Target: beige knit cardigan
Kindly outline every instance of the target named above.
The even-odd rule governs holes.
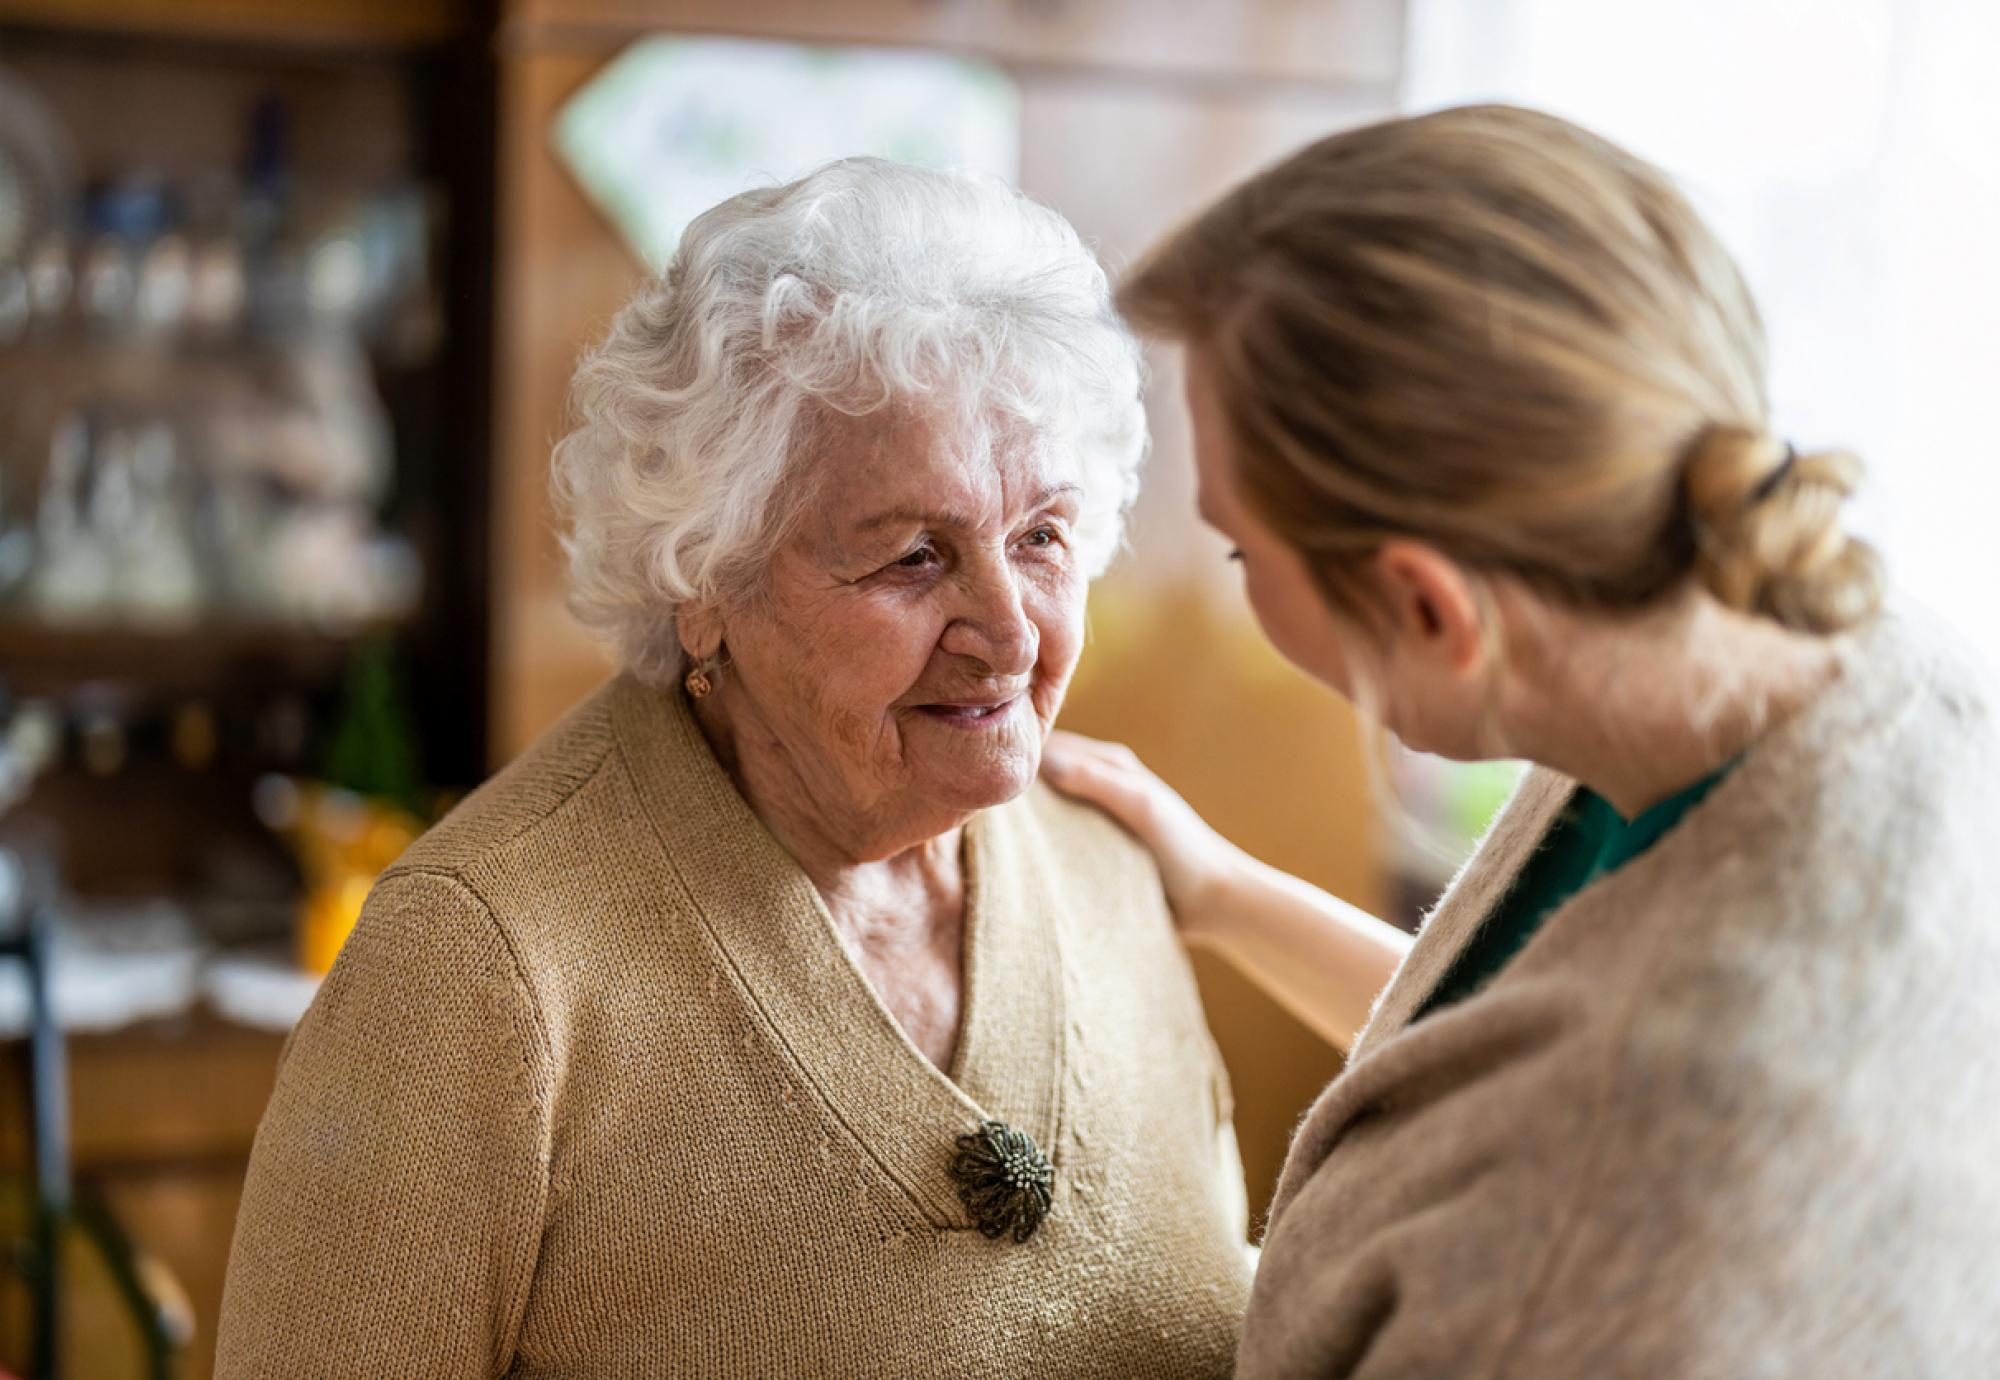
[[[1037,789],[968,825],[967,1014],[949,1078],[914,1048],[847,956],[814,889],[733,790],[678,696],[617,679],[425,836],[385,877],[289,1047],[252,1158],[227,1281],[217,1353],[222,1380],[382,1377],[1216,1377],[1228,1375],[1248,1286],[1240,1170],[1233,1181],[1227,1086],[1149,856],[1103,816]],[[1054,1212],[1026,1245],[974,1232],[948,1172],[956,1137],[991,1116],[1029,1132],[1056,1164]]]
[[[1412,1024],[1412,1017],[1546,832],[1574,784],[1546,771],[1532,772],[1439,906],[1360,1037],[1352,1065],[1315,1106],[1296,1139],[1275,1201],[1239,1360],[1242,1380],[1296,1377],[1648,1380],[1970,1380],[2000,1376],[2000,740],[1991,688],[1932,628],[1895,614],[1850,642],[1842,679],[1806,711],[1770,732],[1702,803],[1647,853],[1569,900],[1486,990]]]

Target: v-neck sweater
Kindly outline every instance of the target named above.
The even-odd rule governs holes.
[[[820,896],[731,785],[677,694],[618,677],[412,847],[375,888],[357,928],[290,1042],[252,1157],[225,1293],[217,1376],[610,1376],[1225,1377],[1249,1287],[1227,1086],[1150,857],[1108,818],[1038,787],[966,825],[966,968],[960,1041],[949,1076],[915,1048],[843,948]],[[1029,1133],[1055,1166],[1053,1211],[1025,1244],[975,1231],[951,1174],[956,1138],[992,1118]]]

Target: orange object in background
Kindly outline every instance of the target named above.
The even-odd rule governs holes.
[[[350,872],[341,874],[325,885],[312,887],[302,901],[297,924],[296,952],[299,966],[318,977],[329,971],[347,936],[353,929],[374,879],[371,875]]]
[[[259,817],[291,846],[299,861],[306,883],[296,916],[296,958],[303,969],[318,976],[327,973],[356,922],[376,879],[422,831],[423,823],[398,804],[315,782],[270,775],[257,784],[256,806]]]

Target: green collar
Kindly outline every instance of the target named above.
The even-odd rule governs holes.
[[[1592,879],[1615,870],[1645,852],[1709,794],[1734,769],[1734,760],[1627,821],[1607,800],[1588,788],[1579,786],[1574,806],[1577,830],[1597,842],[1597,856],[1588,876]]]

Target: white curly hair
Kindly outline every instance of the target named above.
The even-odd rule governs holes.
[[[554,449],[552,484],[569,561],[572,611],[613,642],[625,667],[652,683],[669,683],[685,665],[674,622],[677,609],[749,589],[810,493],[815,421],[829,411],[859,417],[893,405],[916,405],[956,426],[954,451],[974,464],[997,443],[1034,445],[1063,458],[1086,493],[1076,546],[1088,574],[1099,575],[1117,550],[1147,444],[1138,346],[1112,306],[1105,272],[1063,217],[994,179],[857,157],[832,163],[790,183],[743,192],[693,220],[666,272],[639,292],[576,372],[571,391],[572,428]]]

